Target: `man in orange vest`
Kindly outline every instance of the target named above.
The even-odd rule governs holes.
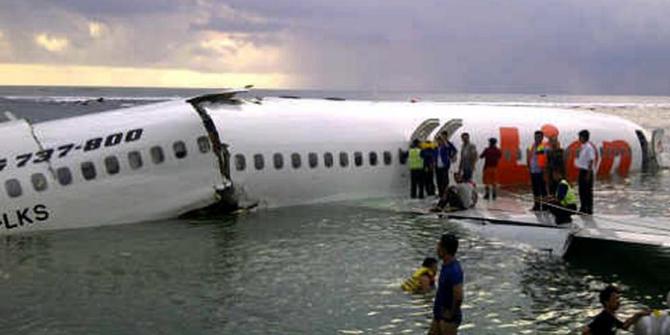
[[[539,211],[543,210],[542,203],[547,195],[546,185],[544,177],[544,173],[547,163],[547,154],[548,150],[542,142],[544,138],[543,131],[537,130],[534,134],[534,143],[528,148],[527,155],[527,165],[530,172],[531,182],[534,199],[534,204],[531,210],[534,211]]]

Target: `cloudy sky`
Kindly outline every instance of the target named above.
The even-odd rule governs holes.
[[[236,87],[251,83],[258,87],[369,90],[411,90],[470,93],[670,94],[670,1],[664,0],[330,0],[0,0],[0,84],[208,87]]]

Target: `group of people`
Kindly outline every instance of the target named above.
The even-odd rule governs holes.
[[[436,137],[435,142],[414,140],[409,151],[409,163],[411,174],[411,198],[424,198],[424,189],[428,196],[435,195],[435,179],[437,183],[437,194],[440,200],[432,211],[467,209],[475,206],[478,197],[473,177],[474,170],[478,159],[484,159],[483,169],[484,199],[496,200],[497,195],[498,164],[503,154],[497,146],[497,138],[490,138],[488,147],[479,154],[468,133],[461,133],[462,142],[457,171],[454,175],[455,184],[450,186],[449,175],[451,164],[456,162],[459,151],[449,140],[448,133],[443,132]],[[593,183],[596,158],[596,148],[589,140],[590,135],[588,130],[579,131],[580,149],[574,164],[579,169],[579,197],[581,208],[577,209],[577,196],[566,177],[565,153],[559,141],[557,132],[537,130],[534,134],[534,143],[528,147],[526,156],[530,177],[534,202],[531,211],[550,211],[556,218],[556,224],[571,222],[571,215],[577,212],[588,214],[593,214]]]
[[[436,281],[438,266],[438,259],[430,257],[425,258],[421,266],[416,270],[412,276],[401,285],[402,289],[410,293],[426,294],[433,290],[437,280],[437,286],[433,306],[432,321],[428,331],[428,335],[450,335],[458,333],[458,329],[463,319],[463,314],[461,308],[464,298],[464,274],[460,263],[456,257],[459,245],[458,238],[452,234],[443,234],[437,243],[436,253],[442,264]],[[599,292],[599,301],[604,309],[589,323],[582,330],[582,334],[601,335],[615,334],[616,329],[627,329],[641,318],[650,314],[650,310],[646,309],[639,311],[624,321],[617,319],[616,313],[620,305],[620,290],[611,285]]]

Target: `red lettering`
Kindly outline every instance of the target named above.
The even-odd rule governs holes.
[[[611,171],[616,156],[620,156],[619,164],[616,173],[622,177],[627,177],[629,172],[632,161],[631,149],[627,142],[621,140],[617,140],[612,142],[603,141],[602,154],[602,158],[598,169],[597,176],[601,178],[609,178],[611,175]]]
[[[500,143],[502,154],[502,158],[499,163],[498,168],[498,180],[500,184],[511,185],[528,184],[530,179],[527,165],[519,165],[517,164],[520,158],[520,147],[519,132],[517,128],[511,127],[500,127]]]

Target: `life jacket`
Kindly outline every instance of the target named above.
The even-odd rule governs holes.
[[[538,145],[533,144],[529,148],[530,153],[534,155],[537,160],[537,164],[539,168],[543,169],[546,167],[547,163],[547,151],[546,146],[542,143]]]
[[[424,165],[423,159],[420,154],[421,153],[421,149],[417,148],[411,148],[409,151],[409,158],[408,156],[409,166],[410,170],[418,170],[423,169]]]
[[[431,283],[431,287],[434,286],[434,279],[435,273],[432,269],[422,266],[417,269],[411,277],[402,283],[401,287],[404,291],[412,293],[413,292],[417,292],[420,288],[421,284],[420,280],[422,276],[427,275],[431,278],[430,285]]]
[[[567,189],[565,197],[560,201],[561,206],[566,207],[569,205],[576,205],[577,203],[577,198],[573,188],[570,185],[565,179],[562,179],[559,184],[561,184],[566,185]]]

